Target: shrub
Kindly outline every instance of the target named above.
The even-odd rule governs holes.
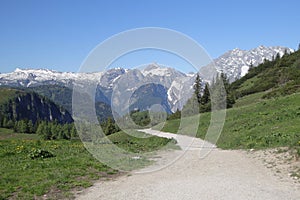
[[[42,158],[40,159],[55,157],[53,156],[55,155],[50,152],[46,150],[40,149],[35,149],[31,151],[29,155],[29,156],[31,159],[35,159]]]

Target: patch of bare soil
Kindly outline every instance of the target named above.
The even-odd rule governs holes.
[[[291,182],[300,188],[300,160],[296,155],[294,151],[289,149],[290,148],[282,147],[280,148],[269,149],[263,150],[253,150],[247,151],[247,155],[252,158],[257,159],[262,162],[265,167],[271,170],[272,173],[281,180],[284,181]]]

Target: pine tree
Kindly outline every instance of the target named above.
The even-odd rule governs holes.
[[[199,74],[197,74],[193,88],[194,88],[194,94],[196,98],[198,103],[200,104],[201,102],[201,91],[202,93],[201,84],[202,82],[200,77]]]
[[[212,105],[214,109],[222,109],[226,108],[226,99],[227,93],[226,88],[230,87],[229,86],[229,81],[227,80],[227,76],[223,73],[219,74],[217,74],[214,84],[212,86],[211,100]]]
[[[46,140],[50,140],[52,135],[51,134],[51,130],[50,125],[46,122],[41,122],[38,126],[36,133],[42,136],[42,138]]]
[[[3,120],[2,126],[5,128],[7,128],[7,123],[8,121],[6,117],[4,117]]]
[[[70,139],[71,138],[70,131],[70,125],[69,124],[65,124],[61,126],[62,136],[61,140],[62,139]]]
[[[117,130],[114,123],[113,122],[111,118],[108,118],[106,124],[106,126],[104,130],[105,135],[110,135],[116,132]]]
[[[20,133],[27,133],[28,129],[27,127],[27,123],[23,120],[22,120],[18,122],[20,123],[19,124],[18,128]]]
[[[207,83],[206,82],[205,86],[201,100],[201,104],[204,105],[208,103],[209,103],[210,99],[210,97],[209,84]]]
[[[70,132],[71,138],[75,138],[78,137],[77,131],[75,125],[73,124],[71,124],[71,127]]]
[[[34,127],[32,120],[29,120],[27,124],[28,129],[28,133],[34,133],[35,132]]]
[[[53,123],[48,123],[48,125],[51,131],[50,130],[51,134],[51,138],[52,140],[59,139],[63,139],[63,132],[59,124],[58,124],[54,122],[55,123],[51,122]]]
[[[226,95],[226,106],[227,108],[231,108],[235,102],[235,98],[230,88],[230,84],[229,80],[226,75],[227,74],[221,73],[219,80],[219,89],[220,99],[218,100],[224,99]],[[223,82],[224,87],[223,90],[221,85]],[[220,102],[221,104],[221,101]]]
[[[44,135],[43,134],[45,130],[45,124],[46,123],[42,122],[40,123],[39,124],[37,128],[36,133],[36,134],[40,135]]]
[[[207,112],[211,110],[210,96],[209,85],[207,82],[205,85],[204,91],[203,89],[203,94],[201,100],[200,109],[200,113]]]
[[[51,140],[53,138],[51,130],[51,123],[45,122],[44,138],[44,139],[49,140]]]
[[[277,53],[275,59],[276,61],[280,59],[280,55],[281,54]]]

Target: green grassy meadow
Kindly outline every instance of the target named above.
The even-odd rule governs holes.
[[[32,134],[21,134],[15,133],[11,130],[7,129],[0,129],[0,199],[30,199],[46,197],[52,199],[72,198],[73,194],[73,190],[85,188],[91,186],[95,180],[103,179],[107,179],[120,173],[116,170],[112,169],[96,160],[85,148],[83,144],[80,140],[52,140],[50,141],[40,140],[38,135]],[[110,136],[111,141],[120,147],[133,152],[141,152],[155,150],[166,144],[169,140],[163,138],[151,137],[144,139],[135,138],[134,140],[122,132],[119,132]],[[146,159],[137,160],[136,168],[152,163]]]
[[[262,93],[258,93],[246,96],[238,100],[233,108],[227,110],[225,124],[221,135],[217,143],[217,146],[224,149],[257,149],[286,146],[294,148],[299,152],[300,146],[300,131],[299,127],[300,121],[300,93],[293,94],[288,96],[269,99],[261,99]],[[204,138],[210,123],[210,113],[201,113],[197,137]],[[179,130],[179,125],[180,119],[167,121],[162,131],[175,133],[187,132],[183,130]],[[189,126],[181,128],[189,131]]]

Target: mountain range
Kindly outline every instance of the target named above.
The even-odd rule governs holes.
[[[5,86],[21,88],[30,88],[42,95],[45,95],[58,104],[64,107],[71,112],[71,96],[73,86],[77,84],[88,85],[97,85],[96,98],[96,102],[101,102],[106,104],[106,114],[108,107],[112,105],[117,108],[127,104],[126,100],[132,98],[129,107],[134,110],[136,106],[143,110],[149,109],[153,93],[159,91],[155,98],[155,103],[161,104],[168,113],[174,112],[182,107],[190,97],[193,91],[193,85],[196,75],[192,73],[187,74],[172,68],[163,67],[154,63],[143,69],[129,69],[117,68],[108,70],[103,72],[85,73],[59,72],[47,69],[17,69],[13,72],[0,74],[0,85]],[[259,46],[259,47],[249,50],[234,49],[213,60],[217,72],[226,74],[231,82],[242,77],[247,74],[249,68],[254,67],[264,62],[264,60],[271,60],[278,56],[293,52],[293,49],[278,46],[272,47]],[[201,67],[199,73],[202,79],[207,80],[211,79],[213,75],[211,65]],[[122,93],[122,97],[118,96],[118,91]],[[58,93],[62,94],[58,101]],[[118,104],[115,104],[115,99],[119,100]],[[49,89],[55,86],[57,90]],[[103,105],[98,107],[103,108]]]

